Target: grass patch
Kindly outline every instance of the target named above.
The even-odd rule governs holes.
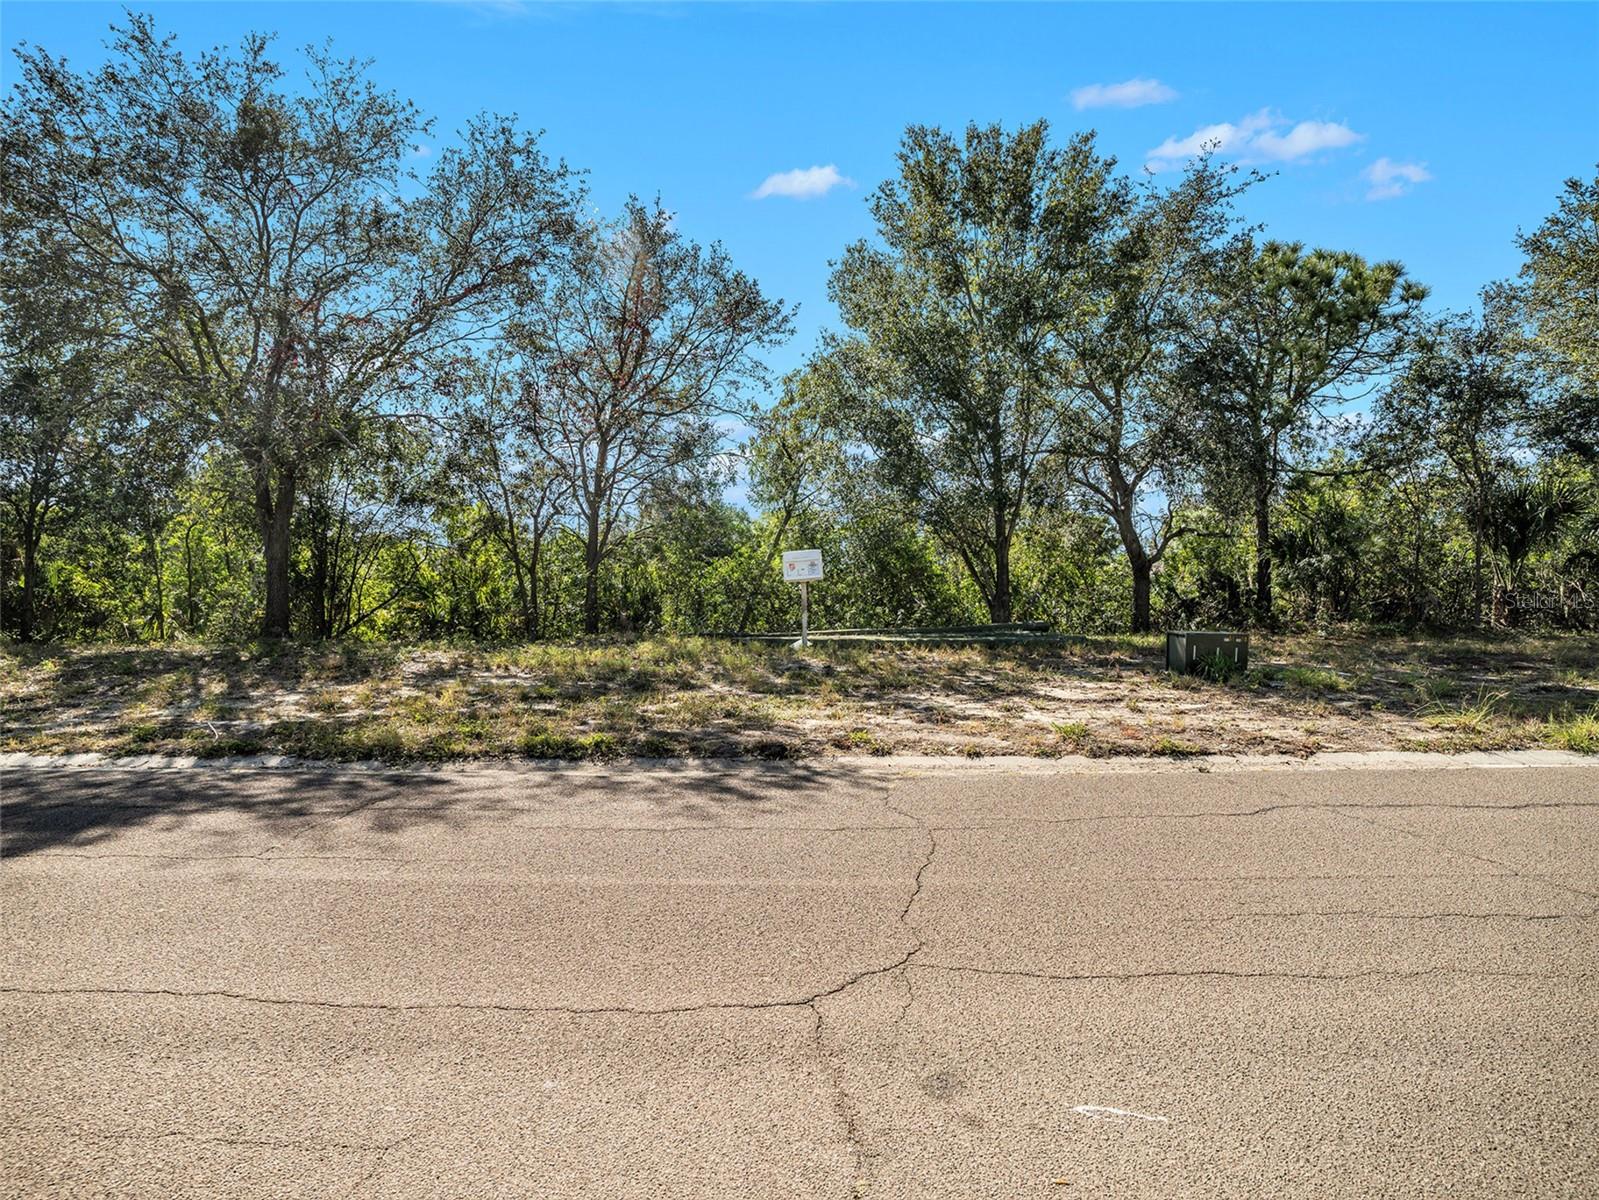
[[[1548,744],[1557,748],[1584,754],[1599,754],[1599,703],[1585,712],[1575,713],[1567,711],[1548,718],[1543,734],[1543,740]]]
[[[1358,750],[1416,745],[1438,750],[1591,744],[1599,702],[1599,640],[1591,637],[1420,638],[1335,630],[1328,636],[1257,634],[1257,646],[1273,665],[1240,672],[1218,664],[1221,680],[1165,673],[1159,637],[1087,637],[1049,645],[965,646],[845,644],[813,647],[802,656],[783,644],[674,637],[489,646],[349,644],[0,646],[0,748],[42,753],[283,754],[312,758],[423,761],[528,757],[585,760],[629,753],[663,757],[921,754],[1089,754],[1304,753],[1308,730],[1323,749]]]
[[[1314,692],[1340,692],[1349,690],[1351,685],[1348,679],[1336,671],[1327,668],[1290,666],[1280,669],[1276,674],[1287,686],[1301,691]]]
[[[579,737],[541,732],[524,735],[520,745],[522,752],[530,758],[578,761],[587,760],[603,760],[618,757],[623,750],[617,739],[611,734],[598,732]]]
[[[1462,733],[1479,734],[1488,731],[1508,699],[1508,693],[1503,691],[1490,692],[1483,687],[1474,698],[1451,704],[1445,700],[1435,700],[1418,710],[1417,715],[1424,724],[1432,728],[1449,730]]]

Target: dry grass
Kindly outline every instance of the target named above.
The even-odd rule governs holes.
[[[1433,639],[1344,635],[1255,637],[1255,667],[1224,682],[1165,674],[1158,637],[1089,638],[1057,645],[1002,648],[847,645],[795,652],[783,646],[686,638],[501,647],[409,647],[367,644],[248,647],[7,647],[0,652],[0,750],[201,755],[284,753],[316,758],[410,760],[707,755],[790,757],[829,754],[1194,755],[1404,748],[1446,751],[1542,745],[1599,752],[1599,644],[1593,638]]]

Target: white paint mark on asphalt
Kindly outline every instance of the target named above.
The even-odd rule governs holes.
[[[1119,1122],[1134,1119],[1162,1123],[1170,1123],[1167,1117],[1136,1112],[1113,1107],[1093,1105],[1077,1105],[1072,1111],[1092,1119],[1111,1119]]]

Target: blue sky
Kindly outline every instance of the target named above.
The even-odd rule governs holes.
[[[865,196],[889,171],[904,125],[1049,119],[1060,135],[1090,127],[1127,168],[1178,160],[1199,136],[1222,137],[1230,154],[1278,173],[1246,199],[1245,214],[1276,236],[1403,260],[1443,307],[1470,306],[1481,284],[1515,271],[1514,232],[1549,213],[1563,177],[1592,172],[1599,157],[1599,4],[960,5],[695,4],[528,5],[504,3],[156,4],[147,6],[188,48],[232,41],[251,28],[278,32],[282,52],[331,35],[341,52],[375,58],[375,75],[437,117],[439,143],[478,109],[511,112],[544,131],[547,151],[587,170],[594,200],[613,211],[629,192],[661,197],[690,237],[721,240],[770,293],[802,304],[798,335],[771,365],[793,367],[835,317],[825,295],[828,261],[871,228]],[[33,41],[86,67],[98,61],[118,4],[3,2],[0,29],[6,47]]]

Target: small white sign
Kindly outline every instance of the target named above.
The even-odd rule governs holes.
[[[782,552],[782,576],[786,581],[800,583],[816,582],[823,578],[822,552],[818,549],[801,550]]]

